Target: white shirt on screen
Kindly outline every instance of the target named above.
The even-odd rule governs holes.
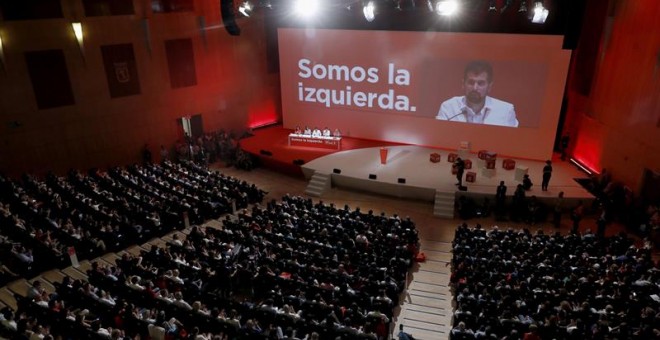
[[[303,135],[311,135],[312,133],[311,129],[307,128],[305,128],[304,132],[303,130]]]
[[[519,123],[516,117],[514,106],[510,103],[490,97],[486,97],[484,108],[479,112],[475,112],[470,108],[466,104],[465,96],[458,96],[449,99],[442,103],[436,119],[457,122],[465,122],[479,124],[513,127],[518,127]]]
[[[322,135],[321,130],[317,129],[314,129],[312,133],[312,137],[321,137]]]
[[[323,132],[323,136],[326,137],[331,137],[332,135],[332,133],[330,129],[324,129]]]

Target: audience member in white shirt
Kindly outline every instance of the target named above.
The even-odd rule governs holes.
[[[184,300],[181,292],[176,292],[174,295],[175,299],[173,303],[175,305],[179,307],[183,308],[187,310],[191,310],[193,309],[191,305]]]

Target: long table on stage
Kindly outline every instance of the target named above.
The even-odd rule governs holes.
[[[288,141],[288,146],[294,146],[311,147],[328,149],[341,150],[341,137],[327,137],[321,136],[317,137],[313,137],[309,135],[293,134],[289,134]]]

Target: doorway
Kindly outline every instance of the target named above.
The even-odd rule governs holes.
[[[201,114],[197,114],[190,116],[185,116],[177,119],[177,123],[179,127],[178,132],[178,139],[183,140],[189,142],[198,138],[203,135],[203,123]]]

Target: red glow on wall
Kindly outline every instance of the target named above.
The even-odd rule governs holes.
[[[248,115],[248,127],[253,128],[274,124],[278,122],[278,116],[274,101],[268,98],[266,101],[254,103],[250,105]]]
[[[575,146],[573,150],[573,157],[588,169],[595,173],[599,173],[601,168],[601,164],[603,148],[603,141],[601,128],[595,122],[590,119],[585,119],[582,125],[575,142]]]

